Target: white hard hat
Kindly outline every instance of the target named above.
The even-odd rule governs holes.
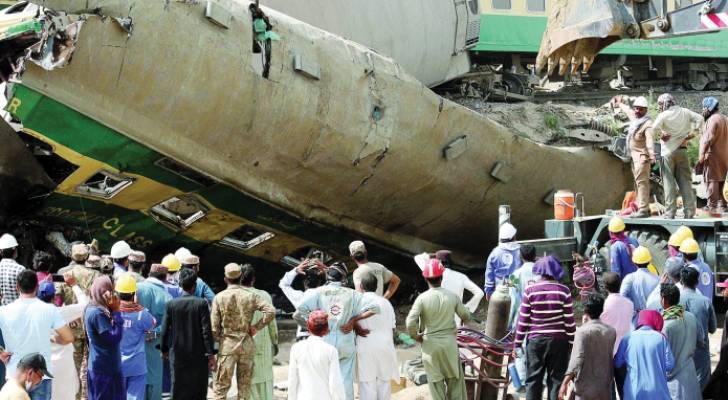
[[[110,255],[112,259],[122,259],[127,257],[130,255],[131,251],[129,244],[122,240],[117,242],[112,246],[111,250]]]
[[[499,234],[499,239],[502,240],[507,240],[512,239],[516,236],[517,230],[514,226],[509,223],[505,223],[500,227]]]
[[[0,250],[10,249],[13,248],[18,247],[18,243],[16,239],[13,235],[6,233],[7,234],[3,234],[0,238]]]
[[[648,103],[647,99],[643,96],[638,96],[633,103],[633,107],[641,107],[648,108]]]
[[[182,260],[192,255],[192,253],[187,248],[183,247],[181,247],[174,253],[175,257],[179,260]]]

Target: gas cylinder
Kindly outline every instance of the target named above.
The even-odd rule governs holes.
[[[489,337],[495,339],[502,339],[508,332],[508,322],[510,313],[511,301],[509,291],[509,287],[505,285],[498,285],[493,293],[488,304],[485,333]],[[496,400],[498,397],[498,389],[489,384],[485,384],[482,388],[480,400]],[[501,367],[492,365],[488,365],[486,369],[488,376],[495,377],[501,377],[503,372]],[[490,354],[487,358],[497,364],[502,364],[503,357]]]
[[[557,220],[571,220],[574,218],[575,198],[574,193],[569,190],[558,190],[554,195],[554,218]]]

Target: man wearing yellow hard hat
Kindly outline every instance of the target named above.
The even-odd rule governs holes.
[[[177,278],[179,274],[181,267],[181,263],[177,257],[173,254],[167,254],[162,260],[161,264],[167,268],[167,279],[164,283],[170,295],[174,298],[182,296],[183,292],[181,288],[179,287]]]
[[[149,311],[136,302],[137,281],[131,273],[120,274],[116,281],[115,290],[119,295],[121,302],[120,310],[124,323],[122,340],[120,345],[121,355],[121,368],[126,387],[127,399],[145,399],[147,367],[145,351],[145,336],[147,331],[151,331],[155,327],[157,322]]]
[[[634,305],[636,316],[641,311],[647,308],[646,305],[648,297],[659,284],[659,278],[648,270],[652,257],[649,250],[643,246],[639,246],[634,251],[632,255],[632,261],[637,266],[637,270],[633,273],[627,275],[622,282],[620,290],[621,295],[631,300]]]
[[[714,278],[713,273],[710,267],[698,257],[700,251],[698,242],[692,238],[687,238],[682,243],[679,249],[687,266],[695,268],[699,273],[699,279],[697,288],[699,292],[712,301],[714,293]]]
[[[632,261],[632,253],[639,245],[637,240],[626,235],[625,230],[625,224],[621,217],[615,216],[609,222],[608,228],[610,239],[610,267],[611,271],[619,274],[622,280],[629,274],[635,271],[636,268]]]

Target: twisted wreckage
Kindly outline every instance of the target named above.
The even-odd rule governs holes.
[[[548,202],[556,189],[568,188],[586,194],[588,210],[602,210],[618,203],[631,182],[627,166],[607,152],[587,147],[549,147],[512,134],[507,127],[436,95],[393,60],[366,47],[267,8],[260,13],[246,1],[94,0],[48,0],[4,10],[0,17],[0,70],[10,86],[7,109],[17,131],[3,128],[0,165],[5,211],[25,216],[21,224],[5,219],[11,230],[30,225],[62,231],[67,240],[98,238],[105,247],[120,239],[156,255],[183,245],[207,256],[210,267],[231,260],[249,260],[271,269],[263,278],[278,279],[284,268],[305,256],[344,257],[350,239],[365,238],[373,257],[389,263],[394,269],[411,270],[408,254],[450,247],[460,267],[476,267],[495,241],[498,204],[510,203],[521,237],[540,235],[540,221],[552,212]],[[262,13],[276,36],[257,30]]]

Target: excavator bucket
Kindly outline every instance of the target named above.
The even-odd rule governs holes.
[[[572,73],[576,73],[581,65],[584,72],[588,71],[598,53],[610,44],[623,38],[637,37],[639,33],[639,27],[635,20],[631,6],[620,0],[555,0],[552,5],[547,27],[542,40],[536,63],[536,67],[539,72],[547,65],[549,76],[558,68],[558,74],[563,75],[570,69]]]

